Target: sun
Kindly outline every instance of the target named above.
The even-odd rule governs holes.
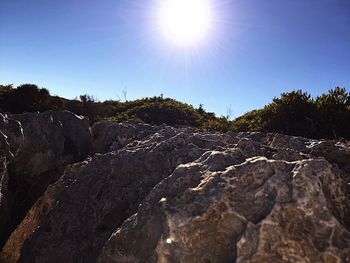
[[[209,0],[161,0],[158,12],[158,21],[160,30],[165,39],[176,46],[187,47],[197,46],[207,38],[212,25],[213,15],[211,6]]]

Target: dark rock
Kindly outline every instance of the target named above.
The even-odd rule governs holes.
[[[1,248],[9,234],[9,231],[7,227],[11,221],[11,210],[12,206],[11,193],[8,187],[8,182],[9,180],[7,167],[9,162],[15,157],[21,144],[23,140],[23,134],[22,129],[20,123],[12,119],[7,117],[6,115],[0,114],[0,248]]]
[[[6,141],[6,145],[2,145],[1,150],[3,155],[8,157],[10,156],[12,157],[16,155],[23,141],[23,131],[21,126],[19,122],[14,119],[10,118],[6,115],[4,115],[0,113],[0,131],[3,135],[3,139],[1,139]]]
[[[9,140],[13,146],[12,152],[18,151],[16,155],[11,161],[8,167],[9,178],[8,183],[8,187],[12,194],[11,224],[7,226],[8,231],[12,231],[20,222],[33,204],[44,192],[49,184],[55,182],[60,176],[67,165],[81,160],[85,158],[89,151],[91,137],[90,136],[88,119],[77,116],[69,112],[55,112],[49,111],[44,113],[28,113],[15,115],[11,115],[11,118],[17,120],[11,122],[20,123],[23,129],[24,137],[12,136]],[[19,130],[14,126],[8,126],[7,130]],[[23,142],[19,149],[18,144],[22,137]]]

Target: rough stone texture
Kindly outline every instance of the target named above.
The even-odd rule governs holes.
[[[14,115],[11,116],[21,123],[24,131],[24,142],[17,156],[13,162],[12,168],[13,172],[16,176],[21,176],[23,180],[30,181],[32,185],[34,180],[38,180],[41,175],[50,171],[64,167],[70,162],[85,156],[89,152],[90,138],[89,124],[87,119],[73,114],[69,112],[55,112],[50,111],[43,113],[29,113]]]
[[[349,142],[320,141],[277,134],[251,133],[226,134],[201,132],[188,128],[173,128],[165,125],[157,126],[110,122],[99,122],[92,127],[92,152],[100,152],[82,162],[69,165],[58,181],[48,187],[45,193],[32,207],[20,224],[8,239],[0,255],[0,260],[6,263],[24,262],[214,262],[350,262],[350,221]]]
[[[93,125],[91,129],[92,137],[93,138],[92,145],[92,153],[104,153],[119,149],[125,146],[129,143],[136,140],[140,140],[149,135],[155,133],[155,127],[145,124],[136,124],[122,123],[107,121],[102,121]]]
[[[336,176],[327,162],[322,159],[292,162],[269,160],[261,157],[249,159],[244,163],[232,166],[230,162],[226,164],[226,168],[211,171],[206,160],[178,167],[173,174],[156,187],[144,201],[140,207],[137,214],[130,218],[118,229],[111,236],[99,258],[99,262],[235,262],[329,262],[350,262],[350,234],[332,213],[332,204],[328,194],[322,191],[322,180],[336,180]],[[342,183],[337,181],[337,185]]]
[[[329,161],[329,162],[337,164],[340,168],[349,173],[350,173],[350,148],[343,144],[330,141],[317,141],[319,142],[315,142],[310,146],[311,150],[311,154],[315,156],[319,156],[323,157]]]
[[[178,166],[174,173],[158,184],[144,200],[136,213],[123,223],[111,236],[99,257],[98,262],[268,262],[350,262],[350,250],[349,197],[346,191],[350,189],[346,179],[348,175],[322,158],[318,158],[299,152],[313,152],[315,146],[311,140],[293,137],[288,142],[288,137],[277,134],[271,144],[273,148],[259,144],[259,142],[244,138],[239,141],[235,147],[221,152],[215,151],[205,153],[195,162]],[[273,158],[255,157],[250,159],[254,154]],[[286,144],[277,143],[281,136]]]
[[[6,227],[9,223],[11,219],[11,215],[10,211],[11,207],[11,198],[9,198],[11,194],[8,188],[8,180],[9,182],[7,167],[8,164],[13,158],[17,153],[20,146],[23,140],[23,134],[22,129],[20,123],[0,113],[0,247],[2,247],[5,237],[9,234]]]
[[[19,122],[7,116],[0,113],[0,132],[6,137],[5,139],[9,148],[10,149],[6,150],[6,156],[8,151],[10,155],[11,155],[11,157],[15,156],[17,153],[23,141],[23,131],[21,126]],[[8,146],[6,146],[2,145],[1,150],[2,151]]]
[[[25,214],[33,204],[43,193],[49,184],[54,182],[59,178],[67,164],[82,160],[88,154],[91,140],[89,124],[87,119],[82,117],[77,116],[69,112],[57,112],[50,111],[43,113],[28,113],[15,115],[11,115],[11,118],[17,120],[11,122],[21,123],[23,130],[24,138],[20,148],[18,147],[19,141],[19,137],[8,138],[13,146],[12,152],[18,151],[16,156],[12,159],[8,167],[9,178],[8,179],[8,187],[12,193],[11,223],[6,227],[10,232],[22,220]],[[7,130],[16,129],[11,126],[7,125]]]
[[[98,154],[79,168],[79,172],[72,172],[68,167],[62,178],[53,186],[49,188],[43,197],[36,203],[18,228],[14,231],[3,249],[2,258],[8,262],[14,262],[21,250],[20,262],[34,261],[41,262],[94,262],[99,253],[101,248],[112,232],[126,219],[136,211],[138,205],[141,201],[155,185],[172,172],[178,164],[193,161],[205,151],[192,143],[192,135],[181,132],[163,141],[148,144],[136,149],[126,149],[102,155]],[[53,187],[57,189],[54,195],[50,194]],[[36,231],[30,235],[33,230]]]
[[[4,229],[5,225],[9,222],[10,217],[8,201],[8,176],[6,166],[6,160],[2,157],[0,157],[0,237],[4,236]],[[5,241],[1,238],[0,242],[1,244]],[[1,147],[2,146],[2,142],[0,142]]]
[[[102,121],[93,125],[91,129],[92,137],[92,153],[105,153],[118,150],[124,147],[130,149],[143,147],[154,143],[158,143],[175,135],[182,132],[188,133],[192,133],[192,140],[198,147],[207,148],[213,148],[221,146],[226,146],[229,144],[237,143],[239,139],[238,137],[234,137],[228,134],[212,133],[205,133],[199,132],[192,128],[174,128],[164,124],[159,126],[153,126],[146,124],[139,123],[135,124],[127,123],[128,122],[121,123],[109,121]]]

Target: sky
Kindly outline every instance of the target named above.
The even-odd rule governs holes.
[[[350,0],[210,0],[212,19],[211,27],[205,38],[195,46],[181,47],[170,44],[159,31],[158,11],[161,0],[0,0],[0,83],[19,85],[25,83],[33,83],[50,90],[51,94],[71,98],[84,94],[92,95],[99,100],[114,99],[124,100],[123,90],[128,100],[161,94],[191,104],[196,107],[203,103],[205,109],[219,115],[226,115],[229,108],[232,118],[269,103],[271,99],[283,92],[301,89],[315,96],[326,92],[336,86],[346,87],[350,91]]]

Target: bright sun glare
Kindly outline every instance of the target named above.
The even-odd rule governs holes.
[[[198,45],[205,40],[210,30],[212,22],[212,12],[209,0],[161,0],[160,6],[158,11],[159,27],[166,40],[178,46],[185,47],[190,47]]]

